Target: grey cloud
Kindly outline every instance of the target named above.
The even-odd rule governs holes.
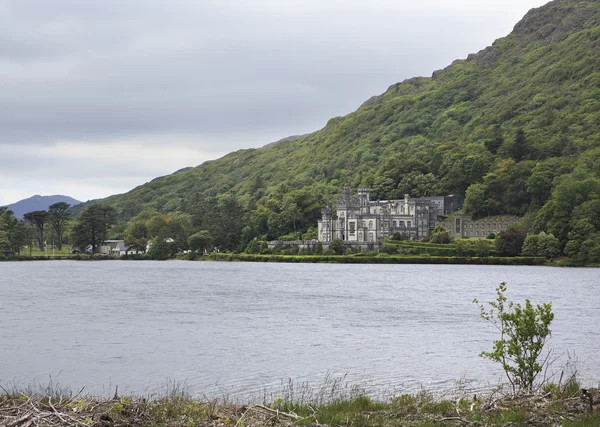
[[[33,146],[48,146],[62,140],[78,140],[81,147],[101,145],[113,140],[143,139],[148,147],[170,141],[171,146],[190,147],[204,154],[260,146],[290,134],[306,133],[324,125],[329,118],[351,112],[370,96],[380,93],[397,81],[417,75],[425,75],[491,43],[494,38],[505,35],[528,8],[541,5],[543,0],[497,0],[483,2],[473,0],[375,1],[367,3],[356,0],[262,0],[244,1],[222,0],[87,0],[6,0],[0,6],[0,158],[8,149],[5,143],[19,144],[23,151],[10,161],[14,164],[38,165]],[[149,167],[143,171],[149,177],[163,172]],[[190,136],[183,141],[177,139],[182,133]]]

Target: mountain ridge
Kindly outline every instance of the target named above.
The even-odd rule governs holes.
[[[35,195],[30,197],[5,206],[14,213],[15,217],[22,219],[24,214],[29,212],[43,210],[47,210],[50,205],[60,202],[65,202],[73,206],[80,204],[81,202],[71,197],[62,195],[51,195],[47,196]]]

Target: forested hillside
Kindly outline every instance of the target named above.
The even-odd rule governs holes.
[[[102,201],[115,207],[124,221],[146,220],[157,214],[177,213],[176,217],[188,216],[193,231],[227,229],[227,247],[233,247],[254,237],[272,239],[283,235],[300,236],[316,225],[322,205],[336,198],[342,185],[371,187],[375,198],[395,198],[409,192],[414,197],[435,194],[466,194],[465,211],[479,216],[507,213],[525,216],[529,230],[553,232],[571,257],[590,258],[600,247],[600,2],[589,0],[556,0],[529,12],[507,37],[498,40],[491,46],[432,74],[432,78],[416,77],[393,85],[384,93],[367,100],[355,113],[332,119],[319,131],[258,149],[242,150],[183,172],[156,179],[125,194]]]

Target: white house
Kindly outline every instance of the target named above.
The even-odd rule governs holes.
[[[98,247],[98,253],[100,254],[116,256],[121,256],[129,254],[140,254],[144,252],[142,252],[127,248],[123,240],[104,240]]]

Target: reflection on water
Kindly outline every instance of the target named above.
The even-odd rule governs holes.
[[[480,319],[473,297],[485,302],[494,299],[494,288],[502,281],[508,282],[508,296],[514,300],[551,301],[556,315],[551,343],[558,355],[574,352],[580,363],[580,375],[589,382],[598,384],[600,372],[600,308],[600,269],[565,269],[538,267],[282,264],[195,262],[147,262],[119,261],[89,262],[61,261],[47,262],[0,263],[0,383],[43,381],[51,375],[75,389],[85,385],[88,392],[103,393],[116,384],[123,391],[142,393],[154,390],[168,379],[184,380],[198,394],[218,395],[255,394],[278,387],[286,379],[321,383],[328,373],[381,390],[410,391],[422,386],[445,389],[461,378],[475,379],[481,384],[495,383],[502,378],[496,365],[477,356],[482,349],[489,349],[495,336],[492,328]]]

